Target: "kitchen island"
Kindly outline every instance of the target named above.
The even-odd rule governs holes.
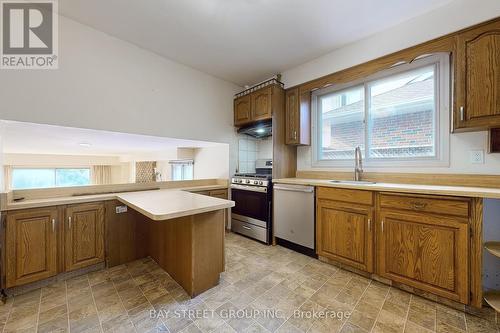
[[[146,217],[142,222],[149,224],[147,241],[148,255],[154,260],[193,297],[218,284],[220,273],[224,271],[224,210],[234,206],[234,202],[227,200],[176,190],[156,190],[118,194],[116,199]]]

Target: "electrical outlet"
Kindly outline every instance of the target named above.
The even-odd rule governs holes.
[[[472,150],[468,153],[470,153],[470,162],[473,164],[484,164],[484,151],[482,150]]]

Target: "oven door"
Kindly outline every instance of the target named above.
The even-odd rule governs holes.
[[[267,224],[270,219],[271,210],[270,199],[267,191],[263,192],[263,190],[267,190],[267,188],[262,188],[240,185],[233,186],[231,189],[231,198],[235,203],[235,207],[232,208],[233,217],[238,218],[245,217],[248,223],[259,224],[263,227],[267,227]],[[258,220],[253,222],[252,220]]]

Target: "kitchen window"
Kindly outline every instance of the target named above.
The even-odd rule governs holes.
[[[173,161],[170,161],[171,167],[171,178],[173,181],[180,180],[193,180],[194,176],[194,161],[192,160],[177,160]]]
[[[81,186],[90,185],[90,168],[13,168],[11,178],[11,189],[22,189],[49,188],[58,187]]]
[[[313,92],[313,166],[351,166],[355,148],[360,147],[367,165],[389,167],[414,166],[430,166],[449,165],[449,98],[450,82],[449,54],[436,54],[426,56],[409,63],[400,64],[362,80],[350,84],[333,86]]]

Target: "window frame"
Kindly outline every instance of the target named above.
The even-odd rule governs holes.
[[[171,177],[170,177],[172,181],[177,181],[194,180],[194,160],[189,159],[187,160],[175,160],[169,161],[170,166],[171,164],[171,169],[170,174],[171,172]],[[183,179],[178,180],[174,180],[174,166],[177,166],[181,166],[181,178]],[[192,168],[191,178],[187,179],[185,179],[185,170],[187,166],[191,166]]]
[[[312,136],[311,154],[312,168],[328,167],[335,168],[345,168],[353,166],[354,159],[320,159],[322,136],[321,116],[319,110],[318,102],[320,97],[358,86],[364,86],[364,138],[365,146],[363,151],[364,167],[382,168],[441,167],[450,167],[450,128],[451,82],[450,53],[440,52],[441,53],[428,54],[418,57],[409,63],[399,63],[389,68],[363,78],[346,83],[332,85],[326,88],[316,90],[312,92],[311,100],[312,114],[311,130]],[[431,66],[435,65],[435,120],[435,144],[436,156],[430,157],[398,158],[370,158],[368,152],[370,147],[369,142],[369,87],[375,82],[396,75],[417,69]]]
[[[11,175],[9,181],[10,181],[9,188],[11,190],[29,190],[44,189],[63,188],[72,187],[89,186],[93,185],[92,182],[92,168],[88,166],[78,167],[69,166],[67,167],[52,167],[46,166],[42,167],[24,166],[11,166]],[[54,186],[47,187],[27,188],[14,188],[13,184],[14,178],[14,170],[52,170],[54,173]],[[57,170],[63,170],[68,169],[72,170],[77,169],[84,169],[89,170],[89,183],[85,185],[57,186]]]

